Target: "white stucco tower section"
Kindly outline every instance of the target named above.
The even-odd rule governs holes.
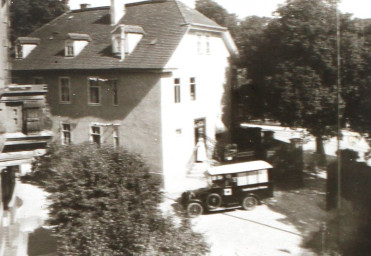
[[[116,25],[120,19],[124,16],[125,12],[125,6],[128,1],[126,0],[110,0],[110,15],[111,25]]]
[[[229,61],[230,53],[220,32],[194,30],[190,29],[183,38],[166,67],[168,70],[172,71],[172,75],[163,77],[161,83],[161,90],[162,104],[161,109],[163,146],[163,168],[165,180],[165,190],[171,191],[177,189],[194,162],[196,140],[195,136],[195,121],[200,120],[204,120],[207,149],[207,154],[211,157],[215,140],[215,134],[221,131],[225,128],[222,122],[223,106],[223,95],[226,88],[230,88],[229,81]],[[180,93],[180,102],[176,102],[176,92],[175,85],[178,81],[175,79],[179,79]],[[192,78],[194,85],[194,93],[191,88]]]

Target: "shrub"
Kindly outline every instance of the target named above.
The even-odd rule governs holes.
[[[193,232],[187,219],[180,216],[180,224],[175,225],[171,217],[164,217],[158,205],[163,200],[158,183],[154,182],[149,174],[148,169],[139,156],[131,154],[123,149],[99,148],[89,145],[73,145],[66,147],[52,145],[47,154],[39,159],[35,164],[31,179],[35,181],[51,193],[50,224],[56,226],[55,230],[58,238],[58,255],[82,255],[86,256],[109,255],[113,256],[136,255],[204,255],[208,250],[206,245],[201,235]]]

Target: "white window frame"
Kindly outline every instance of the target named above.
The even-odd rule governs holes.
[[[115,34],[117,35],[113,35],[112,39],[113,49],[112,49],[114,54],[121,54],[121,35],[119,34]]]
[[[62,122],[61,125],[61,144],[64,145],[68,145],[72,144],[72,131],[71,124],[66,122]],[[69,142],[66,143],[66,138],[68,138],[64,135],[69,134]],[[65,127],[69,126],[69,129],[65,129]]]
[[[23,45],[21,44],[16,44],[15,49],[15,55],[17,59],[23,59]]]
[[[114,148],[118,148],[120,145],[119,132],[119,128],[118,126],[114,126],[113,129],[112,137],[113,139],[113,146]]]
[[[203,53],[203,44],[202,35],[200,34],[195,35],[197,36],[197,53],[200,55],[204,54]]]
[[[68,77],[62,76],[64,77],[59,77],[59,103],[62,104],[71,104],[71,99],[72,95],[71,90],[71,81],[70,77]],[[64,79],[68,80],[68,100],[63,100],[62,93],[62,80]]]
[[[102,145],[102,141],[103,129],[102,125],[92,124],[89,127],[89,140],[91,144],[95,143],[94,136],[99,136],[99,143],[98,141],[97,145],[100,146]],[[99,132],[94,131],[94,128],[99,128]]]
[[[65,43],[65,57],[74,57],[75,55],[75,54],[74,51],[75,53],[74,43],[73,41],[67,40]],[[72,48],[72,52],[71,50]]]
[[[88,105],[95,106],[100,106],[101,104],[101,86],[98,77],[88,77],[87,81],[88,99]],[[95,87],[98,89],[98,102],[91,102],[91,87]],[[96,85],[92,86],[91,86],[90,81],[93,81],[96,80]]]
[[[210,37],[211,36],[207,35],[205,37],[205,46],[206,54],[209,55],[210,55]]]
[[[189,79],[190,85],[190,97],[191,101],[195,101],[197,98],[197,88],[196,77],[190,77],[190,81]]]
[[[179,78],[174,78],[174,103],[177,103],[175,104],[181,103],[181,79]]]

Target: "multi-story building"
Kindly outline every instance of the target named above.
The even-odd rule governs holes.
[[[196,148],[203,147],[210,158],[213,148],[213,142],[217,133],[226,129],[222,119],[231,87],[231,57],[236,54],[236,48],[228,30],[177,0],[157,0],[138,2],[127,4],[121,0],[111,0],[111,7],[87,8],[84,4],[80,10],[74,10],[64,14],[30,34],[17,40],[15,54],[12,64],[13,78],[22,83],[48,83],[47,101],[50,106],[56,138],[63,144],[90,142],[124,147],[133,152],[141,154],[149,165],[152,171],[164,175],[165,188],[170,188],[174,180],[185,176],[196,160]]]

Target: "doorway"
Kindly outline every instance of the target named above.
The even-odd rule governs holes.
[[[206,123],[205,118],[201,118],[199,119],[195,119],[194,122],[194,128],[195,146],[202,138],[205,142],[206,140]]]

